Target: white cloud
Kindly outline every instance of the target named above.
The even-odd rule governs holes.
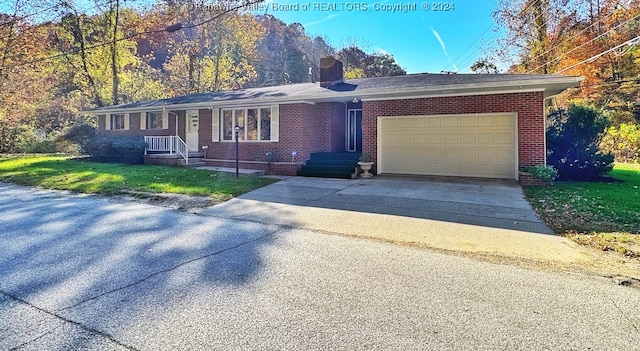
[[[304,27],[307,28],[310,26],[311,26],[325,22],[330,20],[336,17],[340,16],[340,14],[331,14],[319,20],[303,24]]]
[[[456,72],[458,71],[458,67],[454,64],[449,56],[444,42],[437,31],[435,29],[431,28],[431,30],[434,36],[440,44],[445,55],[450,64],[452,64]]]

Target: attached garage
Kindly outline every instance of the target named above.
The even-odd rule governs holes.
[[[381,116],[377,118],[378,144],[378,173],[455,176],[511,179],[517,179],[518,170],[517,149],[517,113],[491,114],[430,115],[426,116]]]

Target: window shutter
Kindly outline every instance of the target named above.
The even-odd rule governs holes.
[[[146,128],[147,113],[145,112],[140,112],[140,130],[145,130]]]
[[[212,111],[212,141],[215,142],[219,142],[220,140],[220,129],[219,125],[220,115],[220,110],[217,108],[213,108]]]
[[[167,110],[163,110],[162,115],[162,129],[168,129],[169,127],[169,113]]]
[[[129,113],[125,113],[124,118],[124,130],[129,130],[130,117]]]
[[[105,116],[104,114],[105,122],[105,130],[110,130],[111,128],[111,116],[110,114],[106,114]]]
[[[270,128],[271,138],[271,142],[279,142],[279,105],[272,105],[271,108],[271,124]]]

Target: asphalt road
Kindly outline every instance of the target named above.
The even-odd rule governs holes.
[[[640,350],[640,291],[602,279],[579,275],[549,273],[489,263],[386,243],[239,220],[210,218],[132,202],[31,189],[0,183],[0,349],[41,350],[171,350],[175,349],[256,350],[573,350]]]

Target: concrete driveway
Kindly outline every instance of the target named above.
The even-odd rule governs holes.
[[[345,180],[292,177],[262,188],[226,202],[200,211],[199,215],[236,219],[344,235],[488,257],[497,257],[573,267],[581,267],[595,259],[593,253],[563,237],[557,236],[539,220],[524,196],[519,185],[511,181],[440,178],[377,177],[370,179]]]
[[[544,234],[554,234],[551,230],[539,220],[530,205],[525,199],[521,188],[515,181],[441,177],[387,177],[347,180],[297,177],[289,178],[246,194],[226,203],[208,209],[203,213],[225,217],[265,219],[271,220],[287,209],[297,212],[310,210],[300,207],[342,210],[417,218],[486,227],[508,229]],[[292,219],[292,216],[284,215],[282,217]]]

